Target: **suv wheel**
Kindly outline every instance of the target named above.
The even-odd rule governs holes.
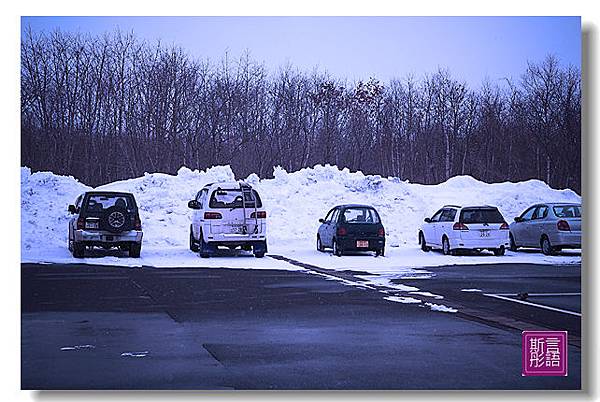
[[[320,252],[324,252],[325,250],[325,249],[322,244],[320,237],[320,236],[317,235],[317,244],[316,246],[318,251]]]
[[[72,243],[73,253],[73,257],[78,258],[83,258],[85,254],[85,245],[79,242],[74,242]]]
[[[141,243],[132,243],[129,248],[129,256],[133,258],[139,258],[141,253]]]
[[[191,251],[196,252],[200,251],[199,250],[199,246],[198,243],[193,236],[193,232],[191,224],[190,226],[189,243],[189,247]]]
[[[337,240],[335,238],[333,241],[333,254],[339,257],[341,257],[343,253],[343,252],[338,246]]]

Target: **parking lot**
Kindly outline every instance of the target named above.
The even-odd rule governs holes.
[[[341,389],[579,389],[581,385],[581,266],[520,264],[447,266],[429,268],[429,279],[393,279],[391,285],[365,284],[362,270],[315,271],[308,265],[301,271],[271,269],[257,270],[217,268],[124,268],[90,265],[22,264],[22,388],[33,389]],[[565,377],[521,377],[521,331],[527,329],[567,330],[569,334],[569,375]],[[418,293],[399,292],[393,282],[420,289]],[[393,301],[408,295],[421,303],[401,303]],[[457,312],[436,311],[427,306],[443,305]],[[274,265],[290,263],[273,257]]]

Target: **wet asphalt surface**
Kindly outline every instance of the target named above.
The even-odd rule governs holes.
[[[22,264],[22,317],[22,389],[524,389],[581,389],[581,317],[487,296],[483,294],[542,293],[581,293],[581,266],[493,265],[428,268],[433,278],[397,281],[445,297],[441,300],[419,297],[423,301],[457,307],[458,313],[435,312],[422,305],[396,303],[384,299],[381,291],[348,285],[313,272],[211,268],[160,269],[107,267],[90,265]],[[557,329],[569,331],[569,373],[567,377],[521,377],[521,333],[522,329]],[[572,296],[528,297],[532,303],[580,312],[581,300]],[[460,289],[479,289],[483,292],[464,292]],[[346,279],[362,273],[346,272]]]

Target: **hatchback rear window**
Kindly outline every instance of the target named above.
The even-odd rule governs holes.
[[[504,223],[505,221],[503,217],[499,211],[495,208],[466,208],[461,211],[460,222],[467,224],[488,223]]]
[[[350,224],[375,224],[379,223],[379,218],[376,212],[372,208],[358,207],[352,207],[344,210],[343,215],[343,222]]]
[[[88,196],[84,209],[87,212],[101,212],[115,205],[128,210],[133,210],[135,207],[135,203],[132,196],[128,195],[120,194],[96,194]]]
[[[580,206],[566,205],[564,206],[554,206],[553,209],[555,215],[559,218],[580,218],[581,216],[581,210]]]
[[[210,208],[218,209],[223,208],[228,208],[232,209],[237,208],[243,208],[244,204],[242,201],[242,191],[239,189],[220,189],[214,191],[211,196],[209,204]],[[258,193],[254,190],[252,190],[252,196],[249,192],[245,194],[245,208],[254,208],[256,199],[256,208],[262,208],[262,203]]]

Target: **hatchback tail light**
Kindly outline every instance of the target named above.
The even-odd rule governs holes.
[[[453,226],[453,230],[459,230],[466,231],[470,229],[465,225],[466,224],[460,222],[455,222]]]
[[[571,231],[570,226],[568,222],[564,220],[559,220],[557,223],[557,229],[560,231]]]
[[[256,212],[252,212],[251,217],[251,218],[266,219],[267,216],[266,211],[258,211]]]
[[[76,224],[76,228],[79,229],[84,229],[85,227],[85,218],[81,217],[80,216],[77,220]]]
[[[385,236],[385,231],[383,227],[381,228],[379,228],[378,232],[378,236],[383,237]]]
[[[217,212],[205,212],[204,215],[204,219],[222,219],[222,217],[221,213]]]
[[[499,229],[502,230],[509,230],[509,225],[505,222],[503,223],[502,223]]]
[[[339,227],[337,231],[337,235],[339,236],[343,236],[347,235],[347,229],[344,227]]]

